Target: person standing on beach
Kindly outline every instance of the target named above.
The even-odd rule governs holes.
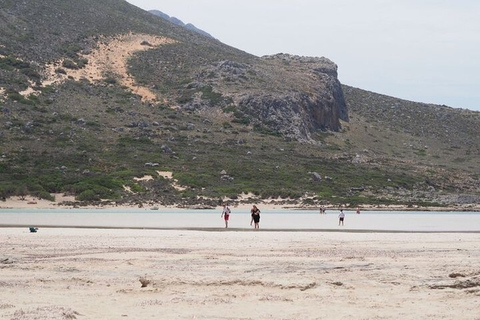
[[[223,217],[225,222],[225,228],[228,228],[228,224],[229,218],[231,211],[228,205],[229,204],[224,204],[223,207],[222,214],[221,212],[221,217]]]
[[[256,205],[253,205],[252,209],[251,210],[251,220],[250,224],[251,226],[254,222],[254,227],[255,229],[259,229],[260,214],[260,210],[258,209]]]
[[[342,226],[344,225],[344,221],[345,215],[343,211],[343,209],[340,210],[339,219],[339,226],[342,225]]]

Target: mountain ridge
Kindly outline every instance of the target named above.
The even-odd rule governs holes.
[[[172,17],[159,10],[149,10],[149,12],[166,20],[190,30],[211,38],[214,39],[214,37],[205,31],[198,28],[193,25],[193,24],[189,23],[185,23],[181,20],[175,17]]]
[[[337,65],[326,58],[301,57],[285,54],[257,57],[171,23],[120,0],[90,0],[68,1],[53,0],[47,3],[3,2],[0,10],[0,62],[0,148],[0,196],[5,197],[27,193],[46,198],[58,192],[75,195],[79,204],[110,202],[136,204],[215,205],[227,198],[233,201],[258,201],[280,197],[279,204],[318,205],[322,204],[345,205],[457,206],[461,208],[476,208],[480,202],[478,158],[480,151],[478,139],[480,113],[456,110],[444,107],[401,100],[341,84],[337,77]],[[157,172],[173,172],[172,178],[166,178]],[[252,194],[254,198],[242,199],[239,194]],[[153,176],[152,180],[140,180],[144,176]]]

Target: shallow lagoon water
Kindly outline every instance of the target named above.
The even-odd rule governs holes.
[[[260,228],[266,230],[346,231],[435,232],[480,232],[480,212],[390,211],[362,211],[360,215],[352,211],[346,211],[345,226],[338,226],[338,210],[327,210],[327,214],[321,214],[316,210],[278,209],[263,209],[261,215]],[[170,228],[201,229],[223,229],[224,223],[220,216],[221,210],[203,210],[163,209],[155,210],[134,208],[130,209],[60,209],[0,209],[0,226],[14,226],[57,227],[122,228],[151,228],[166,229]],[[229,224],[231,230],[251,230],[249,210],[232,208],[232,212]]]

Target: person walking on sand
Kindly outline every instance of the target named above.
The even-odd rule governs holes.
[[[344,225],[344,221],[345,215],[343,211],[343,209],[340,210],[339,219],[339,226],[342,225],[342,226]]]
[[[228,205],[229,204],[224,204],[223,207],[222,214],[221,212],[221,217],[223,217],[225,222],[225,228],[228,228],[228,224],[229,218],[231,211]]]
[[[254,222],[254,227],[255,229],[259,229],[260,214],[260,210],[258,209],[256,205],[253,205],[252,209],[251,210],[251,220],[250,224],[251,226]]]

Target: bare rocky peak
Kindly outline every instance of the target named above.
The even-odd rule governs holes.
[[[303,57],[285,54],[261,57],[256,63],[244,63],[227,60],[215,62],[202,70],[190,86],[199,87],[210,87],[220,94],[236,107],[237,112],[251,120],[251,124],[265,127],[269,130],[279,133],[286,137],[301,141],[311,141],[312,134],[317,131],[337,131],[341,129],[340,120],[348,121],[348,113],[341,85],[337,77],[337,65],[327,58],[321,57]],[[206,106],[208,102],[203,102],[200,96],[193,103],[198,107]],[[187,106],[192,109],[192,102]]]
[[[332,76],[337,77],[338,76],[337,72],[338,66],[334,62],[327,58],[323,57],[313,57],[293,55],[284,53],[277,53],[279,54],[269,55],[263,56],[262,59],[267,60],[279,60],[288,63],[308,64],[310,68],[317,72],[322,73],[328,74]]]

